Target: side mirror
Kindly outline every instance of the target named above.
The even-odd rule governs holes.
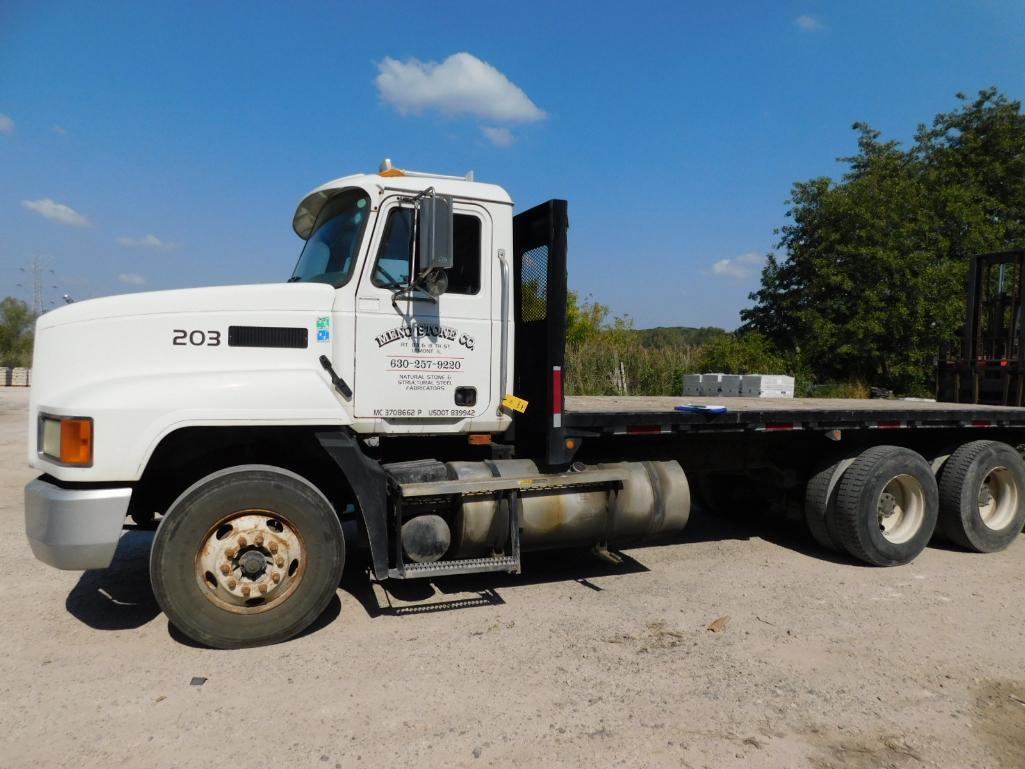
[[[451,268],[453,264],[453,223],[452,200],[451,196],[428,195],[419,200],[418,214],[419,262],[416,273],[421,276],[433,270]]]

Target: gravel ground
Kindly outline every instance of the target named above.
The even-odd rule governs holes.
[[[0,767],[209,767],[217,764],[359,768],[386,765],[533,767],[621,766],[874,768],[879,767],[1025,767],[1025,606],[1021,591],[1025,536],[1000,555],[978,556],[934,546],[905,568],[873,569],[822,553],[799,531],[776,525],[748,526],[695,513],[690,529],[679,540],[626,551],[624,564],[616,568],[583,553],[528,555],[523,576],[452,577],[429,584],[370,585],[359,563],[351,563],[334,603],[312,630],[276,647],[237,651],[198,649],[169,626],[153,601],[147,574],[148,532],[127,531],[112,569],[81,574],[54,570],[34,560],[23,535],[22,486],[34,476],[23,456],[27,392],[0,388],[0,516],[11,534],[0,568],[5,585],[0,640]]]

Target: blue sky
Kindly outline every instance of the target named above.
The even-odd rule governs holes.
[[[570,286],[634,318],[636,325],[717,325],[733,328],[784,217],[791,182],[841,172],[834,158],[854,151],[853,120],[866,120],[890,137],[908,140],[918,123],[955,106],[954,93],[996,85],[1014,99],[1025,97],[1025,10],[1020,1],[829,3],[818,0],[733,3],[349,3],[105,2],[97,4],[4,0],[0,4],[0,294],[31,298],[19,269],[38,256],[53,272],[46,282],[51,299],[66,291],[79,298],[127,291],[284,280],[302,245],[289,226],[297,200],[322,181],[356,171],[373,171],[386,155],[400,167],[475,175],[507,187],[520,210],[555,196],[570,200]]]

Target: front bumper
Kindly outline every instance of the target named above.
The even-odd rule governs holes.
[[[77,570],[105,568],[110,565],[120,537],[132,492],[131,488],[67,489],[41,479],[37,479],[27,484],[25,490],[25,522],[27,536],[33,553],[40,561],[60,569]]]

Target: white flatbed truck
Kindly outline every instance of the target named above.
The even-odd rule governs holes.
[[[401,171],[386,161],[378,173],[343,176],[304,196],[292,221],[304,248],[287,283],[142,293],[73,303],[37,320],[27,461],[42,474],[25,488],[26,530],[36,558],[61,569],[102,569],[110,565],[127,518],[155,528],[149,573],[158,603],[179,630],[202,644],[225,648],[275,643],[302,631],[325,609],[339,582],[348,546],[367,549],[370,577],[383,581],[491,571],[519,572],[521,550],[581,546],[606,549],[682,531],[689,518],[692,491],[710,508],[783,506],[800,512],[817,542],[874,565],[901,565],[916,557],[936,533],[965,548],[985,553],[1004,548],[1021,532],[1025,515],[1025,466],[1017,449],[1025,437],[1025,408],[876,400],[727,399],[725,414],[675,409],[703,399],[564,397],[562,382],[566,312],[567,203],[555,199],[514,216],[505,190],[467,178]]]

